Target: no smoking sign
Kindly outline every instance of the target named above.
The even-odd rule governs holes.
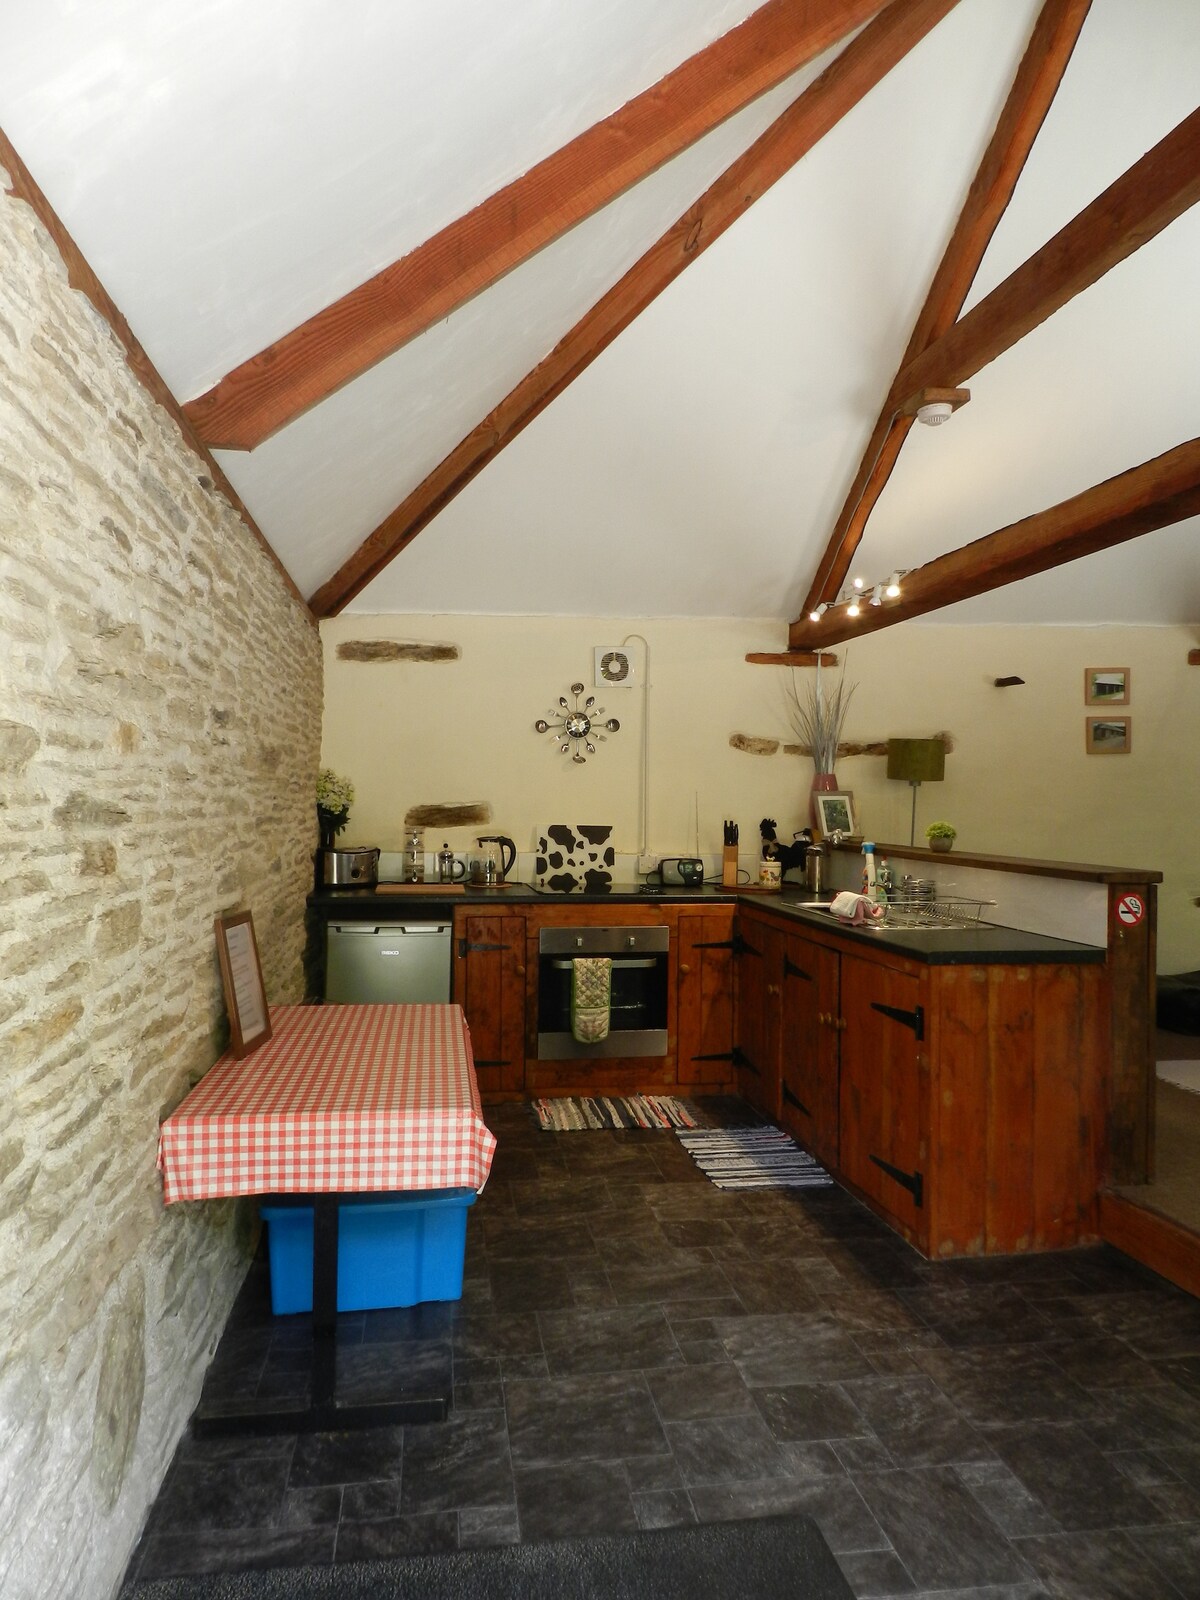
[[[1120,896],[1116,905],[1116,917],[1121,924],[1127,926],[1136,926],[1141,923],[1145,915],[1145,902],[1139,894],[1127,893]]]

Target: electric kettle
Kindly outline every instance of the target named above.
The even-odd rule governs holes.
[[[502,883],[515,863],[517,855],[515,843],[505,836],[495,835],[493,836],[478,836],[477,842],[485,859],[490,859],[496,863],[494,882]]]

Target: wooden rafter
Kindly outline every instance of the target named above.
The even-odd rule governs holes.
[[[906,575],[901,598],[864,608],[858,619],[848,619],[842,609],[828,612],[817,624],[806,620],[792,625],[788,642],[793,650],[819,650],[984,593],[1200,514],[1200,439],[1194,439],[1056,505],[951,552]]]
[[[202,437],[214,448],[250,449],[412,339],[838,41],[879,11],[889,0],[770,0],[748,19],[422,245],[245,362],[184,408]]]
[[[7,192],[29,204],[46,229],[63,258],[71,286],[86,296],[124,349],[127,364],[144,387],[173,418],[187,444],[202,461],[212,486],[228,501],[277,570],[309,622],[314,620],[307,604],[290,575],[174,397],[127,322],[6,136],[0,129],[0,165],[10,174]]]
[[[984,367],[1155,236],[1200,199],[1200,111],[1199,107],[951,328],[902,369],[893,385],[889,403],[899,407],[917,390],[929,384],[956,386]]]
[[[1063,76],[1092,0],[1046,0],[924,303],[901,361],[901,371],[951,327],[959,314],[996,227],[1007,206]],[[804,606],[804,614],[839,594],[870,515],[890,477],[912,423],[915,406],[906,414],[900,411],[889,391],[811,584]]]
[[[775,123],[739,158],[564,337],[547,358],[526,377],[366,539],[360,547],[313,596],[310,603],[318,617],[334,615],[367,585],[423,528],[632,322],[670,283],[810,149],[956,5],[959,0],[892,0]]]

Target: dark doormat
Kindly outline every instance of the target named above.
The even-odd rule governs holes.
[[[814,1521],[805,1514],[671,1529],[520,1544],[387,1561],[157,1580],[123,1588],[119,1600],[781,1600],[854,1600],[853,1593]]]

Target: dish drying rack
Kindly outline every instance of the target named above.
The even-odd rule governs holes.
[[[918,895],[900,895],[889,899],[883,921],[884,925],[903,928],[955,928],[968,927],[980,922],[983,909],[997,904],[994,900],[969,899],[956,896],[939,899]]]

